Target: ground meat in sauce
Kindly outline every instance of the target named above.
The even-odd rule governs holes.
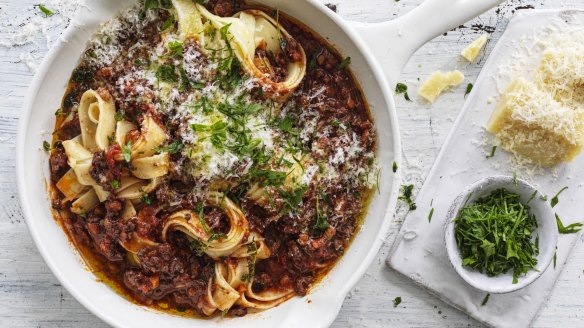
[[[115,159],[121,152],[120,146],[113,146],[106,150],[95,153],[91,163],[90,176],[112,195],[94,210],[81,216],[70,213],[65,224],[76,243],[96,254],[95,260],[102,262],[105,274],[140,302],[151,305],[161,300],[180,310],[191,309],[202,316],[201,307],[209,279],[214,273],[213,261],[206,256],[202,256],[184,234],[171,233],[167,241],[161,239],[162,227],[169,214],[179,210],[196,208],[203,200],[191,193],[192,186],[172,171],[152,193],[144,194],[152,203],[138,206],[136,216],[122,220],[123,200],[116,198],[112,182],[120,179],[123,171],[129,169],[126,163]],[[253,288],[256,293],[272,288],[292,288],[299,295],[305,295],[323,272],[343,254],[359,224],[365,189],[349,190],[345,185],[332,183],[324,186],[311,186],[305,193],[296,214],[291,215],[258,206],[244,197],[237,199],[249,223],[251,230],[263,236],[272,256],[256,263]],[[314,108],[319,114],[314,133],[324,136],[310,141],[305,147],[314,150],[311,155],[317,160],[327,161],[346,140],[344,134],[355,133],[365,151],[373,151],[375,147],[373,125],[362,96],[348,69],[338,69],[342,57],[309,32],[280,16],[280,21],[293,38],[283,44],[281,53],[274,57],[260,49],[257,54],[267,58],[275,70],[275,81],[285,80],[287,63],[302,60],[301,48],[312,63],[302,84],[289,100],[297,105],[300,116],[305,107]],[[80,134],[79,119],[74,110],[82,93],[89,88],[98,90],[114,99],[117,108],[126,118],[138,124],[145,113],[150,113],[165,126],[170,137],[178,134],[176,122],[160,115],[151,102],[156,101],[154,92],[143,87],[145,80],[124,81],[124,76],[149,62],[147,49],[155,46],[160,40],[159,30],[170,15],[164,10],[160,10],[159,16],[138,33],[131,28],[121,33],[119,43],[125,54],[138,39],[140,46],[134,47],[131,61],[122,54],[110,64],[95,70],[82,62],[73,74],[71,88],[63,101],[64,114],[74,113],[58,130],[58,140],[68,140]],[[229,221],[223,212],[215,208],[204,206],[203,221],[212,231],[225,232],[229,229]],[[210,0],[204,5],[218,16],[230,16],[246,6],[239,0]],[[56,183],[68,170],[67,158],[62,148],[55,148],[49,160],[52,184]],[[133,235],[152,241],[158,246],[143,247],[136,255],[140,265],[130,262],[121,243],[130,241]],[[317,207],[327,214],[328,228],[316,229]],[[228,315],[242,316],[248,313],[246,308],[235,306],[229,310]],[[186,51],[192,49],[197,50],[198,45],[187,41],[184,46]],[[129,133],[127,140],[136,140],[139,134],[138,130]],[[172,155],[173,164],[179,166],[180,157]],[[340,165],[340,174],[352,168]],[[366,159],[354,159],[355,164],[362,165]],[[274,201],[284,203],[277,192]],[[63,207],[62,199],[57,199],[59,207]],[[91,47],[86,53],[91,54]]]
[[[52,153],[49,159],[49,164],[51,175],[51,181],[55,182],[61,179],[62,176],[68,171],[69,167],[68,162],[67,164],[68,158],[63,149],[55,149]]]

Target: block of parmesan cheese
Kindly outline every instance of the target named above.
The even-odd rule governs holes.
[[[566,106],[556,101],[550,93],[543,91],[533,83],[522,78],[518,78],[512,81],[503,94],[494,111],[487,127],[488,131],[495,135],[504,149],[523,156],[545,167],[552,167],[562,162],[571,161],[581,150],[584,142],[583,127],[584,118],[581,111]]]
[[[459,85],[464,80],[464,76],[461,71],[456,70],[447,72],[437,71],[432,74],[429,78],[424,81],[418,90],[418,93],[429,102],[434,102],[439,95],[444,91],[449,88]]]
[[[489,34],[485,33],[475,40],[461,51],[461,56],[463,56],[467,61],[472,62],[477,58],[480,51],[485,45],[488,40]]]

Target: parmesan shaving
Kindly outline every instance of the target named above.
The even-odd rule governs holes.
[[[461,51],[461,56],[463,57],[470,62],[471,62],[475,61],[478,56],[480,52],[487,42],[489,37],[489,34],[485,33],[475,40]]]
[[[429,78],[424,81],[418,90],[419,94],[425,99],[430,102],[434,102],[439,95],[444,91],[448,89],[459,85],[464,80],[464,76],[462,72],[457,70],[453,71],[447,72],[438,71],[434,72]]]

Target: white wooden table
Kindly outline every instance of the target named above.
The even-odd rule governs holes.
[[[107,327],[104,323],[81,306],[59,283],[46,266],[29,235],[16,195],[15,166],[15,146],[17,125],[27,88],[33,75],[29,67],[39,63],[47,50],[47,40],[39,34],[34,43],[10,49],[1,45],[10,37],[8,25],[18,26],[39,11],[34,6],[40,0],[0,0],[0,327]],[[463,103],[466,83],[474,81],[484,63],[485,55],[475,64],[461,64],[457,55],[462,48],[481,33],[474,24],[494,27],[495,31],[487,48],[487,55],[504,29],[515,8],[527,6],[540,8],[584,8],[583,0],[510,0],[497,11],[493,10],[455,30],[437,38],[418,51],[404,70],[400,80],[409,86],[413,102],[406,102],[401,96],[397,96],[397,107],[401,129],[405,159],[402,166],[407,180],[419,187],[430,169]],[[428,327],[432,326],[473,327],[480,325],[465,315],[443,303],[415,285],[408,279],[388,269],[383,263],[404,215],[403,209],[396,214],[392,230],[378,256],[365,275],[347,299],[333,327]],[[584,318],[584,249],[579,242],[564,270],[548,303],[534,323],[535,327],[582,327]],[[392,19],[409,11],[424,0],[319,0],[337,5],[339,15],[350,20],[373,22]],[[457,64],[469,79],[462,86],[443,96],[431,107],[423,103],[415,94],[417,84],[436,69],[453,69]],[[54,40],[65,27],[64,22],[49,29],[48,34]],[[401,295],[402,303],[394,309],[392,300]],[[51,8],[51,2],[60,0],[46,0],[47,7]],[[390,91],[395,86],[386,86]]]

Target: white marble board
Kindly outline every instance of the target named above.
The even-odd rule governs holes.
[[[411,279],[443,300],[489,326],[500,327],[526,327],[530,325],[549,296],[564,264],[578,238],[578,234],[560,235],[557,247],[557,264],[552,264],[536,282],[521,290],[506,294],[492,294],[487,304],[481,305],[487,293],[473,288],[458,276],[449,262],[444,244],[444,226],[449,207],[458,194],[468,185],[482,178],[494,175],[517,175],[535,185],[539,191],[550,198],[565,186],[570,187],[561,194],[559,203],[554,209],[566,224],[582,220],[581,201],[584,197],[584,155],[577,157],[574,162],[564,164],[553,170],[544,170],[527,173],[513,165],[510,155],[499,148],[492,159],[485,158],[492,148],[493,142],[484,128],[496,104],[499,93],[507,85],[509,77],[518,75],[505,73],[505,67],[527,54],[529,61],[516,72],[520,76],[529,77],[530,71],[537,67],[542,50],[539,40],[540,36],[551,27],[561,29],[578,26],[584,27],[584,11],[570,10],[533,10],[518,12],[513,18],[484,66],[431,171],[416,199],[417,209],[409,213],[399,233],[387,262],[389,266]],[[434,211],[431,222],[427,219],[433,207]]]

